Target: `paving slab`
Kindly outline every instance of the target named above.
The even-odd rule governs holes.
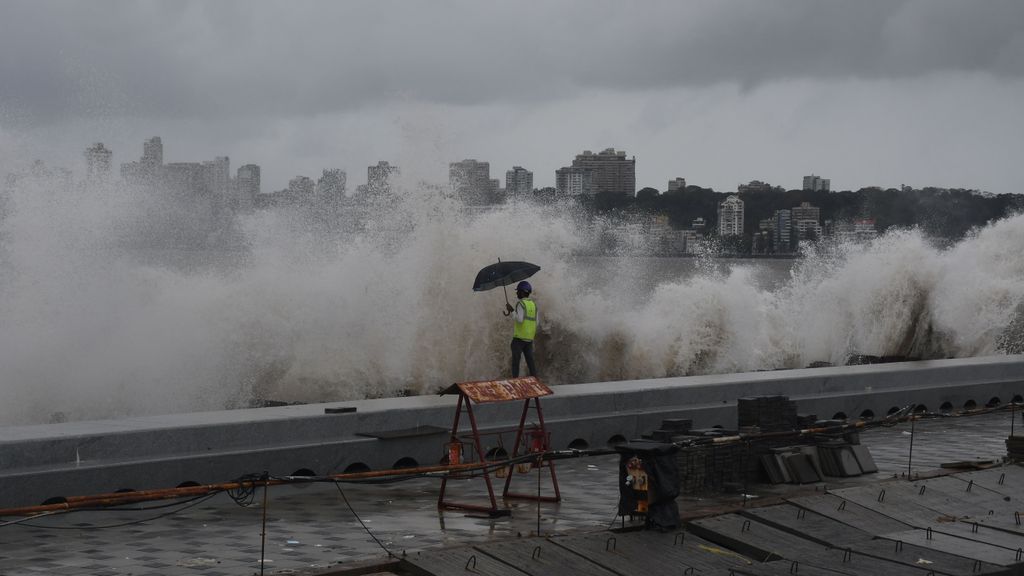
[[[792,504],[781,505],[750,509],[742,512],[744,516],[756,519],[765,524],[815,542],[827,547],[844,547],[871,540],[875,534],[848,525]]]
[[[950,554],[976,561],[1005,566],[1009,566],[1021,563],[1024,559],[1024,553],[1018,553],[1014,551],[975,540],[969,540],[939,532],[916,529],[884,535],[886,539],[914,545],[920,548],[926,548],[938,553]]]
[[[922,546],[913,541],[905,541],[899,537],[890,539],[879,538],[857,544],[854,549],[857,553],[910,566],[927,568],[938,573],[953,575],[966,574],[984,574],[995,575],[1008,573],[1003,564],[991,562],[986,558],[980,558],[956,553],[962,548],[950,549],[931,546]],[[963,547],[969,547],[970,541],[962,541]]]
[[[906,484],[894,481],[881,483],[871,486],[859,486],[830,490],[829,493],[904,523],[920,528],[925,528],[937,522],[950,522],[955,520],[955,516],[929,507],[912,499],[911,495],[900,489]]]
[[[732,514],[728,514],[693,522],[690,527],[706,538],[735,550],[744,551],[749,557],[764,559],[767,564],[791,565],[796,561],[799,571],[809,566],[850,575],[872,575],[881,576],[894,575],[925,576],[928,571],[862,554],[852,549],[829,548],[821,544],[772,527],[755,520]]]
[[[796,560],[825,548],[822,544],[802,538],[772,527],[753,519],[749,519],[737,514],[723,514],[718,516],[692,521],[687,528],[701,537],[738,552],[757,561],[764,562],[783,559]]]
[[[750,576],[845,576],[845,573],[816,566],[789,561],[780,560],[739,567],[728,573],[732,576],[739,574]]]
[[[542,539],[534,541],[526,540],[515,540],[482,544],[475,546],[476,550],[517,568],[531,576],[563,576],[567,574],[577,574],[581,576],[615,576],[616,573],[601,565],[596,557],[592,559]]]
[[[787,498],[788,502],[800,507],[866,532],[874,534],[904,530],[912,526],[878,512],[842,498],[833,494],[820,494]]]
[[[600,533],[551,538],[552,542],[588,558],[620,574],[635,574],[642,576],[653,574],[678,574],[692,569],[702,574],[718,571],[726,573],[732,568],[750,565],[753,561],[736,553],[718,546],[691,533],[682,532],[662,533],[651,531]]]
[[[414,566],[426,574],[433,576],[450,576],[463,574],[477,576],[527,576],[527,573],[485,554],[470,546],[418,552],[403,559],[404,563]]]
[[[1024,548],[1024,534],[1003,530],[980,523],[960,522],[938,524],[932,527],[933,531],[964,539],[982,542],[1007,549],[1015,552]]]

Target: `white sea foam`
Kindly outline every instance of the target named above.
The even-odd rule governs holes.
[[[780,287],[766,288],[756,265],[698,266],[703,272],[661,282],[639,296],[630,291],[654,260],[578,257],[589,240],[574,215],[562,209],[517,204],[469,217],[440,190],[398,182],[398,195],[356,232],[324,234],[290,210],[267,210],[239,219],[234,233],[245,240],[245,250],[186,250],[170,265],[169,252],[151,248],[174,219],[152,225],[152,215],[163,213],[151,198],[121,187],[62,187],[43,179],[20,183],[8,192],[0,233],[0,424],[44,422],[58,411],[76,419],[245,407],[255,398],[305,402],[432,392],[453,381],[498,377],[508,373],[510,327],[500,290],[476,294],[469,289],[477,269],[498,259],[527,260],[543,266],[534,281],[542,318],[537,357],[546,382],[561,383],[802,367],[818,360],[842,365],[851,354],[922,357],[969,356],[996,353],[1000,337],[1024,295],[1024,216],[994,223],[949,249],[936,249],[917,231],[895,231],[869,244],[808,253]],[[587,267],[606,266],[593,283]]]

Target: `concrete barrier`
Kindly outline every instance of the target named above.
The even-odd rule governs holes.
[[[334,403],[141,417],[125,419],[0,428],[0,507],[38,504],[53,497],[178,486],[185,482],[207,483],[228,481],[248,473],[291,474],[301,470],[324,474],[367,468],[384,470],[399,463],[438,464],[448,437],[441,429],[451,428],[456,397],[421,396]],[[735,427],[737,398],[764,395],[786,395],[797,402],[799,411],[827,419],[839,414],[854,418],[869,412],[880,418],[893,409],[915,404],[936,412],[946,402],[956,410],[971,402],[980,407],[994,400],[1005,403],[1024,394],[1024,355],[991,357],[568,385],[559,386],[541,403],[554,448],[606,446],[613,438],[632,439],[659,427],[664,418],[692,418],[696,427]],[[521,416],[522,402],[479,405],[473,410],[490,446],[503,443],[510,452],[513,439],[511,432]],[[372,436],[415,427],[420,432],[391,440]],[[355,412],[326,414],[324,409],[355,408]]]

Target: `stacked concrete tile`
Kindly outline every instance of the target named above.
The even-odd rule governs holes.
[[[796,403],[792,401],[786,396],[764,396],[740,398],[737,403],[738,426],[742,428],[750,426],[758,426],[762,432],[774,432],[794,430],[798,428],[798,422]]]
[[[1014,461],[1024,461],[1024,436],[1011,435],[1005,441],[1007,449],[1007,459]]]

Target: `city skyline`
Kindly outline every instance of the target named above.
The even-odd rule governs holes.
[[[608,148],[597,154],[587,149],[577,155],[570,166],[555,170],[555,186],[533,187],[534,172],[521,166],[515,166],[506,173],[503,187],[501,178],[490,178],[490,162],[473,159],[448,162],[448,185],[463,202],[478,203],[482,198],[466,198],[466,194],[492,194],[485,203],[500,202],[508,195],[514,196],[547,188],[556,190],[559,195],[593,195],[601,193],[620,193],[633,197],[640,189],[653,188],[661,193],[684,189],[688,185],[684,177],[671,178],[664,187],[637,184],[634,169],[636,157],[627,158],[625,151]],[[84,180],[88,182],[103,178],[110,179],[119,173],[120,180],[129,185],[150,185],[158,183],[165,170],[207,171],[211,189],[225,192],[236,178],[243,188],[254,193],[272,193],[292,190],[306,185],[298,181],[314,181],[306,174],[294,175],[283,188],[263,190],[261,184],[261,166],[249,163],[238,167],[237,176],[231,176],[230,156],[217,156],[212,160],[164,163],[162,136],[153,136],[142,143],[143,155],[137,160],[117,163],[114,151],[101,142],[95,142],[84,150]],[[386,160],[367,167],[367,179],[363,187],[383,187],[391,173],[400,174],[399,168]],[[786,191],[784,187],[756,180],[737,185],[735,193],[759,192],[765,193]],[[330,186],[345,191],[349,168],[322,168],[322,177],[331,180]],[[829,190],[829,180],[813,174],[802,177],[803,190]],[[25,174],[41,166],[74,174],[73,170],[47,163],[44,159],[36,158],[27,166],[8,175]],[[585,179],[566,178],[562,173],[579,171],[588,175]]]
[[[624,11],[611,4],[568,1],[522,10],[516,3],[305,3],[298,5],[271,2],[163,3],[106,2],[101,11],[84,4],[17,0],[5,3],[0,24],[0,50],[19,57],[0,61],[0,172],[10,172],[38,157],[78,170],[83,143],[100,141],[116,153],[158,133],[166,140],[166,163],[227,155],[262,166],[266,189],[281,189],[297,174],[315,175],[328,166],[355,170],[385,157],[426,180],[445,182],[448,162],[480,157],[501,170],[520,165],[535,172],[535,187],[554,186],[554,172],[580,151],[614,146],[636,156],[636,185],[658,187],[677,177],[722,191],[755,179],[794,189],[793,175],[826,174],[839,188],[942,186],[1017,194],[1016,155],[1024,146],[1024,118],[1016,103],[1024,99],[1024,45],[1016,23],[1024,19],[1020,2],[886,1],[804,3],[788,0],[679,3],[656,2]],[[282,45],[267,38],[302,38]],[[491,28],[518,33],[483,35]]]
[[[897,187],[872,184],[854,188],[831,188],[831,179],[813,173],[799,178],[801,186],[787,187],[759,180],[723,188],[687,181],[685,177],[674,177],[664,186],[636,182],[634,169],[636,157],[627,158],[625,151],[608,148],[597,155],[588,149],[577,155],[571,166],[555,170],[555,186],[533,186],[530,190],[555,190],[558,195],[593,195],[604,192],[621,193],[633,197],[642,189],[654,189],[660,193],[671,192],[694,186],[728,194],[777,193],[793,190],[836,192],[863,190],[872,188],[909,190],[920,189],[962,190],[989,194],[988,190],[958,188],[939,184],[927,186],[901,184]],[[129,185],[154,184],[157,173],[164,168],[191,170],[213,169],[212,174],[203,177],[215,179],[211,189],[226,191],[236,178],[230,170],[230,156],[217,156],[212,160],[163,163],[162,136],[153,136],[142,141],[143,154],[138,160],[118,162],[114,151],[101,142],[94,142],[81,153],[84,163],[77,171],[53,163],[52,159],[36,158],[6,175],[13,177],[28,174],[43,167],[65,173],[68,178],[80,171],[84,182],[95,181],[99,172],[112,179],[118,173],[121,181]],[[503,201],[510,192],[506,187],[515,178],[514,187],[522,194],[524,182],[533,185],[534,172],[518,165],[507,171],[503,181],[495,171],[496,178],[490,178],[490,162],[474,159],[448,162],[447,185],[461,198],[467,187],[499,194],[486,202]],[[263,189],[261,185],[262,166],[250,163],[238,167],[237,178],[245,181],[244,188],[260,193],[286,192],[295,188],[299,180],[314,181],[308,174],[294,174],[281,188]],[[378,160],[375,165],[367,166],[367,181],[355,188],[377,187],[393,173],[401,175],[399,167],[386,160]],[[344,190],[350,168],[323,167],[321,178],[341,178],[340,189]],[[571,187],[563,173],[579,169],[584,172],[597,174],[610,169],[606,174],[581,179]],[[441,180],[433,182],[420,179],[417,183],[433,186],[442,184]]]

